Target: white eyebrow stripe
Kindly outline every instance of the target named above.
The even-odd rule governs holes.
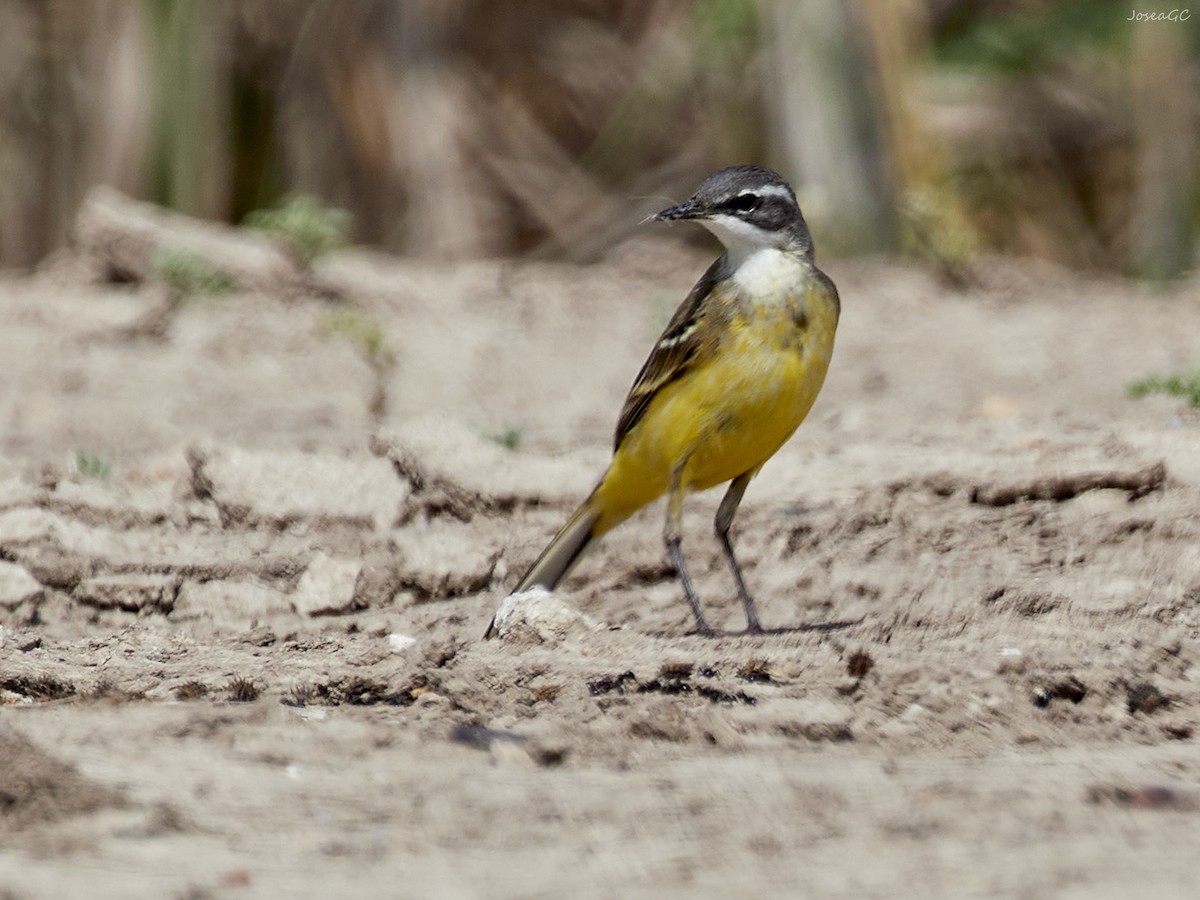
[[[746,189],[740,192],[737,196],[743,196],[751,194],[761,196],[768,196],[783,197],[792,200],[792,193],[786,188],[780,185],[765,185],[760,187]]]

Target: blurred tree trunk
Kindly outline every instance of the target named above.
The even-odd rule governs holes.
[[[946,145],[926,124],[930,120],[928,107],[922,107],[917,83],[931,56],[931,31],[926,0],[896,0],[892,2],[863,4],[861,12],[874,54],[878,98],[887,166],[899,204],[905,250],[934,269],[943,282],[962,289],[974,281],[971,265],[975,251],[975,235],[968,223],[960,193],[951,178]]]
[[[141,193],[145,179],[145,167],[150,149],[150,108],[153,86],[146,78],[152,50],[148,45],[146,16],[141,5],[120,0],[92,0],[88,4],[94,11],[87,24],[86,44],[80,57],[87,81],[86,94],[80,110],[83,126],[84,152],[81,159],[81,184],[77,187],[84,192],[95,184],[105,184],[128,194]],[[78,190],[69,205],[72,211],[83,198]]]
[[[389,8],[377,0],[322,0],[292,6],[289,17],[271,16],[272,42],[287,51],[284,58],[264,60],[263,67],[275,76],[262,80],[278,115],[273,127],[276,148],[268,170],[275,182],[259,200],[259,206],[275,201],[280,190],[310,194],[331,205],[353,211],[355,239],[386,243],[402,198],[403,179],[392,167],[387,122],[392,87],[387,54],[381,50]],[[266,40],[256,41],[260,52]]]
[[[79,164],[81,152],[79,136],[80,126],[78,111],[71,88],[72,67],[67,54],[72,43],[69,14],[61,5],[52,3],[39,6],[39,98],[43,118],[40,136],[38,181],[42,188],[39,206],[40,228],[34,236],[42,252],[57,243],[73,210],[74,200],[81,192]]]
[[[154,33],[155,135],[153,200],[197,217],[225,219],[231,210],[230,107],[232,73],[231,24],[227,0],[149,0]]]
[[[1133,269],[1139,275],[1154,279],[1166,279],[1178,276],[1194,265],[1193,211],[1197,192],[1194,88],[1181,44],[1185,29],[1139,23],[1134,26],[1132,67],[1136,181],[1133,223]]]
[[[926,0],[896,0],[887,3],[865,3],[861,10],[874,53],[880,110],[885,128],[886,156],[893,169],[892,175],[902,194],[914,190],[943,190],[948,186],[948,148],[924,125],[929,113],[920,107],[916,84],[922,70],[929,62],[931,38]]]
[[[396,168],[405,173],[410,188],[402,243],[412,252],[443,257],[470,257],[500,250],[483,201],[492,199],[485,185],[475,183],[477,166],[468,157],[468,144],[479,114],[467,81],[472,72],[465,59],[458,58],[462,32],[473,4],[444,2],[440,0],[410,0],[391,11],[386,42],[397,79],[388,122]]]
[[[894,191],[889,181],[869,83],[873,77],[871,57],[860,40],[864,29],[855,17],[856,7],[841,0],[764,0],[762,11],[765,47],[769,55],[767,90],[774,155],[798,181],[796,185],[807,214],[832,236],[835,251],[874,250],[895,247],[897,235]]]
[[[107,183],[129,192],[139,187],[146,146],[145,109],[148,92],[145,77],[146,48],[141,5],[117,0],[50,0],[40,3],[6,3],[0,7],[0,265],[28,266],[62,244],[84,191],[94,183]]]
[[[77,148],[77,119],[72,101],[68,72],[62,63],[68,54],[68,31],[60,4],[16,4],[4,9],[4,28],[0,40],[0,87],[2,94],[0,137],[0,260],[9,265],[29,266],[60,239],[77,175],[72,164]]]

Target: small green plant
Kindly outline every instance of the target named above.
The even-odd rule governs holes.
[[[519,448],[523,438],[523,430],[519,427],[510,425],[506,425],[498,432],[488,435],[488,439],[502,447],[509,450],[515,450]]]
[[[298,263],[307,268],[320,256],[347,243],[352,217],[348,211],[325,206],[313,196],[301,195],[290,198],[277,208],[252,211],[246,216],[243,224],[247,227],[265,232],[281,242]]]
[[[1187,372],[1179,372],[1164,376],[1150,376],[1131,382],[1128,387],[1129,394],[1134,397],[1142,397],[1152,393],[1162,393],[1183,398],[1193,407],[1200,408],[1200,368]]]
[[[229,276],[219,270],[198,254],[184,248],[161,246],[155,250],[150,266],[151,275],[184,295],[217,295],[230,292],[234,286]]]
[[[77,454],[76,465],[80,474],[85,477],[103,480],[109,476],[111,468],[110,463],[101,456],[82,452]]]
[[[376,419],[381,419],[386,408],[388,378],[396,362],[395,356],[386,345],[384,332],[378,322],[366,315],[348,309],[338,309],[324,315],[319,325],[321,333],[346,339],[356,348],[374,375],[374,387],[367,407]]]
[[[389,368],[395,364],[394,356],[385,345],[384,333],[379,323],[370,317],[352,310],[340,309],[327,313],[322,319],[319,326],[322,334],[344,338],[354,345],[372,368]]]

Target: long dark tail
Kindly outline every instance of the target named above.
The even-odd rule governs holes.
[[[545,549],[511,593],[517,593],[538,586],[552,591],[581,558],[593,541],[599,536],[595,528],[600,515],[593,510],[591,497],[576,512]],[[485,635],[485,639],[493,637],[496,632],[496,622],[494,617]]]

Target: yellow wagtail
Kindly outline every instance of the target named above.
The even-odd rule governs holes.
[[[681,555],[682,504],[686,494],[731,482],[715,516],[715,529],[745,609],[749,633],[763,630],[734,553],[728,532],[749,481],[802,423],[822,386],[831,357],[841,304],[834,283],[815,265],[811,238],[791,187],[776,172],[759,166],[738,166],[720,170],[706,179],[691,199],[652,216],[647,221],[697,220],[720,239],[726,251],[710,266],[675,313],[639,373],[621,411],[616,429],[614,458],[600,482],[519,582],[513,594],[539,586],[552,591],[594,541],[664,493],[669,495],[663,539],[701,633],[711,633]],[[495,618],[485,637],[496,633]]]

